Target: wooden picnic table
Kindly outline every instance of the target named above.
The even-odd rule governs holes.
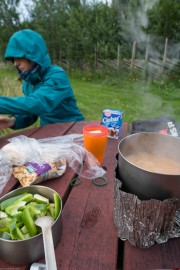
[[[123,123],[122,137],[119,140],[108,138],[103,166],[106,170],[105,178],[108,178],[108,184],[102,187],[94,185],[92,180],[80,177],[82,181],[80,185],[74,187],[70,186],[70,181],[78,175],[68,166],[65,174],[58,178],[45,181],[41,184],[49,187],[57,191],[60,195],[63,202],[62,219],[63,223],[61,239],[55,249],[58,270],[114,270],[118,269],[133,270],[158,269],[174,269],[180,267],[180,238],[176,239],[170,239],[167,243],[161,244],[157,244],[146,250],[131,246],[128,241],[124,242],[118,239],[116,225],[115,227],[113,218],[114,208],[114,182],[116,162],[116,155],[118,151],[118,144],[121,139],[126,136],[127,124]],[[22,131],[6,137],[0,138],[0,148],[8,143],[8,138],[22,134],[31,138],[39,139],[69,134],[81,134],[83,127],[88,122],[79,122],[75,123],[64,123],[54,124]],[[10,269],[19,270],[25,270],[30,269],[30,265],[12,265],[0,259],[0,269],[6,270]],[[8,192],[19,187],[18,182],[12,175],[0,196],[2,196]],[[39,262],[44,263],[43,257]]]

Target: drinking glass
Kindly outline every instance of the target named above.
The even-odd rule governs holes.
[[[91,152],[99,162],[101,164],[103,163],[104,155],[106,147],[107,140],[108,134],[108,128],[105,126],[98,124],[89,124],[85,126],[84,125],[83,131],[84,141],[84,145],[87,151]]]

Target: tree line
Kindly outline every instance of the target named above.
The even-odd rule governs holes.
[[[132,43],[135,41],[139,43],[139,58],[143,55],[146,44],[150,37],[153,52],[153,46],[156,46],[155,50],[161,50],[160,55],[162,55],[165,37],[172,42],[171,43],[176,45],[178,54],[180,39],[180,0],[113,0],[109,3],[108,1],[104,2],[94,0],[91,2],[88,0],[32,0],[25,3],[26,14],[22,8],[22,0],[0,0],[0,56],[2,60],[9,37],[16,31],[27,27],[40,33],[46,41],[52,60],[56,62],[64,58],[76,61],[84,60],[85,61],[93,61],[96,51],[99,58],[106,59],[115,59],[117,56],[117,46],[120,46],[120,53],[122,58],[131,56]]]

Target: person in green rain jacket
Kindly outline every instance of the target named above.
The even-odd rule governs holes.
[[[25,29],[14,33],[8,43],[5,53],[5,60],[11,60],[15,67],[16,67],[20,77],[23,82],[22,89],[24,96],[14,97],[8,97],[0,96],[0,129],[5,128],[20,129],[32,125],[39,117],[41,126],[53,123],[63,122],[82,121],[85,119],[78,108],[70,82],[64,70],[60,67],[56,65],[51,65],[51,61],[47,49],[45,42],[41,35],[36,32],[29,29]]]

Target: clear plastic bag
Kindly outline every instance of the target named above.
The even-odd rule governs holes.
[[[36,163],[40,164],[47,163],[57,162],[62,156],[65,157],[69,165],[73,170],[76,173],[80,176],[87,178],[92,179],[99,176],[103,176],[105,174],[105,170],[101,166],[95,157],[84,148],[83,143],[83,135],[79,134],[71,134],[69,135],[59,136],[36,140],[36,139],[25,137],[27,136],[22,135],[9,139],[10,143],[4,146],[1,150],[6,157],[6,159],[10,161],[13,166],[21,166],[29,162]]]
[[[40,146],[41,144],[42,155],[44,159],[49,161],[50,162],[56,161],[59,157],[61,155],[63,155],[67,160],[70,167],[79,175],[86,178],[92,179],[96,177],[101,176],[105,174],[105,171],[100,165],[96,158],[89,152],[84,148],[83,143],[83,135],[79,134],[70,134],[72,135],[67,135],[50,138],[42,139],[39,140]]]
[[[4,154],[4,153],[0,151],[0,193],[2,192],[4,187],[9,179],[11,175],[11,171],[12,165],[11,163]]]
[[[28,162],[31,162],[42,163],[42,152],[41,147],[37,140],[33,138],[29,138],[23,135],[21,135],[16,137],[15,137],[8,140],[10,143],[6,144],[5,146],[1,148],[1,150],[6,156],[12,164],[18,166],[23,165]]]

